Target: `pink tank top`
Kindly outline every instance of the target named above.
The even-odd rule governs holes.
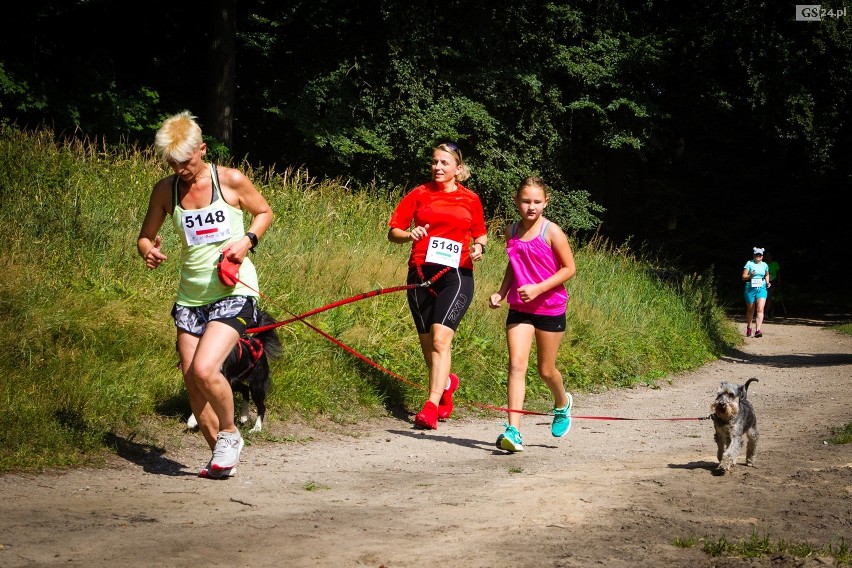
[[[561,267],[561,262],[543,237],[550,223],[548,220],[543,225],[540,235],[529,241],[522,241],[517,236],[517,224],[512,225],[512,234],[506,245],[506,250],[513,273],[514,279],[506,298],[510,308],[517,311],[539,315],[560,315],[565,312],[569,295],[564,285],[557,286],[545,292],[528,303],[523,303],[517,291],[518,286],[542,282],[557,272]]]

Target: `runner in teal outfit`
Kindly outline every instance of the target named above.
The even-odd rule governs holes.
[[[764,317],[764,310],[769,288],[771,285],[768,265],[762,261],[764,248],[753,247],[753,260],[748,261],[744,266],[741,278],[745,284],[744,297],[747,306],[746,313],[746,337],[752,337],[751,321],[755,319],[754,337],[759,338],[763,336],[761,328]]]

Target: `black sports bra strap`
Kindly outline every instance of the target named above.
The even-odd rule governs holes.
[[[179,203],[179,176],[175,175],[173,176],[172,193],[172,215],[175,209]]]
[[[218,176],[218,165],[210,163],[213,186],[211,200],[211,204],[216,201],[221,193],[220,183]]]
[[[218,175],[218,167],[214,164],[210,164],[212,180],[211,197],[211,204],[219,198],[219,194],[221,193]],[[175,173],[172,188],[172,194],[173,198],[172,201],[172,213],[179,204],[179,186],[180,178]]]

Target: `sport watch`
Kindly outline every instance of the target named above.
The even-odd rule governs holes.
[[[255,247],[258,245],[258,240],[257,236],[253,233],[251,232],[247,232],[245,236],[247,236],[250,240],[251,244],[250,251],[254,252]]]

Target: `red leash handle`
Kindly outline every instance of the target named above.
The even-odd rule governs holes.
[[[232,262],[226,257],[230,249],[230,245],[220,252],[218,261],[216,265],[218,278],[223,285],[230,288],[236,286],[237,282],[240,282],[238,275],[239,274],[240,264]]]

